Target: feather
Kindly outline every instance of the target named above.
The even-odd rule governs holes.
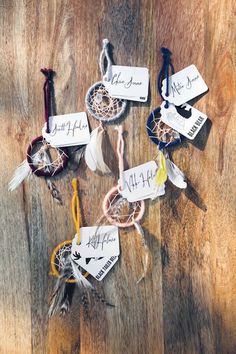
[[[150,262],[150,251],[145,240],[144,233],[143,229],[139,223],[135,222],[134,221],[134,225],[140,237],[141,243],[144,251],[142,259],[143,263],[143,272],[141,276],[137,282],[137,284],[146,276]]]
[[[15,190],[25,179],[30,177],[32,175],[32,171],[28,163],[27,159],[25,159],[16,169],[12,178],[8,185],[8,190],[11,191]],[[39,165],[42,161],[46,166],[51,164],[51,160],[50,157],[43,147],[42,147],[32,156],[32,160],[35,165]]]
[[[81,145],[78,149],[77,147],[73,154],[72,157],[73,155],[73,160],[77,165],[78,167],[79,165],[81,160],[84,155],[85,149],[84,145],[82,148]]]
[[[91,291],[92,295],[97,302],[101,302],[103,304],[111,307],[115,307],[116,306],[106,301],[104,297],[93,287],[92,287]]]
[[[70,255],[66,255],[65,262],[60,276],[57,280],[50,302],[48,316],[51,317],[57,314],[64,315],[69,312],[70,304],[69,293],[68,288],[68,284],[65,282],[73,275],[77,281],[76,283],[79,289],[79,298],[84,310],[84,314],[87,318],[89,314],[90,300],[91,294],[95,299],[95,300],[104,304],[112,306],[111,304],[107,303],[105,299],[102,296],[82,274],[79,269],[79,267],[73,260]]]
[[[78,266],[75,261],[71,258],[71,263],[74,277],[78,280],[77,284],[79,288],[82,293],[81,301],[85,309],[86,312],[86,307],[89,305],[90,293],[96,301],[99,302],[104,303],[102,304],[110,306],[114,307],[115,306],[107,302],[104,298],[81,273]]]
[[[183,189],[184,189],[187,187],[187,183],[185,181],[185,177],[182,171],[168,158],[166,158],[166,165],[168,177],[171,182],[177,187]]]
[[[66,279],[69,279],[72,274],[71,263],[69,255],[65,260],[65,265],[62,271],[60,276],[57,280],[50,302],[49,310],[48,312],[48,316],[51,317],[58,313],[63,314],[64,314],[69,311],[69,305],[70,305],[68,296]]]
[[[79,267],[75,261],[70,257],[71,261],[72,271],[73,271],[73,275],[78,282],[77,283],[80,288],[81,286],[88,290],[92,288],[92,284],[83,276],[79,269]]]
[[[25,159],[16,169],[13,176],[8,185],[8,190],[11,191],[15,190],[25,179],[30,177],[32,173],[31,169],[28,163],[27,159]]]
[[[97,127],[92,131],[91,136],[90,142],[87,145],[85,151],[85,161],[88,167],[93,171],[99,171],[104,174],[107,174],[111,172],[111,171],[104,161],[102,150],[102,145],[104,130],[99,127]]]
[[[72,269],[73,273],[73,276],[77,279],[77,283],[76,283],[79,289],[80,297],[80,302],[83,307],[84,313],[84,317],[87,318],[89,317],[89,310],[91,301],[90,300],[90,291],[93,287],[91,283],[83,276],[79,269],[79,267],[75,261],[70,256]]]
[[[69,312],[70,306],[69,296],[66,290],[66,295],[64,300],[63,300],[61,305],[60,308],[60,315],[63,316],[65,315]],[[67,283],[66,286],[67,288]]]
[[[159,186],[155,186],[153,193],[151,197],[151,200],[153,200],[160,196],[163,196],[165,193],[165,184],[163,184]]]
[[[62,201],[61,195],[57,188],[56,189],[56,185],[48,178],[45,178],[46,183],[48,188],[51,193],[52,196],[57,203],[61,205],[63,204]]]
[[[80,302],[83,307],[84,312],[83,315],[84,313],[84,318],[88,318],[89,317],[89,313],[90,303],[89,294],[85,291],[83,290],[80,297]]]
[[[167,175],[166,160],[164,155],[160,150],[159,155],[159,164],[157,172],[155,178],[156,185],[159,186],[163,185],[166,181],[167,179]]]

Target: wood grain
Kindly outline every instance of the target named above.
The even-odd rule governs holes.
[[[0,0],[0,80],[0,118],[3,133],[1,139],[2,159],[0,176],[2,253],[0,259],[0,335],[0,353],[7,354],[50,353],[113,354],[236,353],[236,249],[235,232],[236,226],[235,195],[235,88],[235,6],[232,0],[159,1],[151,0],[86,0]],[[139,238],[133,229],[121,230],[121,256],[118,263],[103,282],[96,285],[116,308],[92,309],[89,318],[83,318],[75,290],[71,313],[65,318],[47,319],[48,301],[55,281],[49,274],[49,258],[52,250],[61,241],[72,238],[75,232],[70,210],[71,178],[79,176],[83,221],[83,225],[93,225],[100,215],[103,196],[116,182],[117,176],[103,178],[89,171],[83,162],[78,170],[74,163],[61,175],[55,178],[58,189],[62,192],[64,205],[60,206],[53,202],[42,179],[34,178],[12,193],[7,192],[7,184],[15,167],[24,159],[26,147],[33,137],[40,134],[43,121],[43,104],[41,67],[52,67],[56,72],[54,83],[57,115],[84,110],[84,97],[89,86],[100,79],[98,58],[103,38],[109,38],[113,45],[113,60],[118,65],[147,66],[150,70],[151,97],[147,104],[131,103],[124,121],[126,149],[126,167],[134,166],[154,158],[156,149],[146,135],[146,117],[160,102],[156,89],[156,76],[161,64],[160,46],[165,45],[171,49],[173,63],[177,71],[193,63],[198,67],[209,87],[209,92],[194,105],[208,114],[212,124],[206,124],[195,143],[186,142],[172,154],[174,161],[187,175],[189,182],[187,191],[181,193],[169,184],[165,196],[159,201],[146,203],[146,211],[143,223],[146,239],[152,254],[152,270],[143,282],[135,284],[142,270]],[[108,163],[115,169],[114,154],[116,134],[113,126],[108,126],[106,153]],[[90,124],[93,129],[97,123],[90,116]]]

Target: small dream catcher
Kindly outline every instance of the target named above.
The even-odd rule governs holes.
[[[181,135],[177,131],[170,127],[161,120],[161,108],[159,107],[152,112],[150,114],[147,120],[147,132],[149,137],[157,146],[158,153],[156,158],[158,161],[158,169],[156,177],[156,182],[159,187],[164,191],[166,179],[167,181],[168,177],[170,181],[179,188],[184,189],[188,186],[187,185],[183,172],[170,160],[167,148],[178,146],[181,142]],[[170,58],[171,52],[166,48],[160,48],[163,56],[163,64],[158,76],[157,81],[157,85],[159,93],[162,98],[161,88],[163,79],[166,78],[166,96],[169,97],[169,70],[173,76],[174,72],[174,68]],[[165,108],[169,108],[169,103],[166,99],[165,104]]]
[[[134,202],[130,202],[122,196],[122,192],[124,185],[123,175],[124,171],[124,162],[123,157],[124,151],[123,128],[120,124],[118,127],[118,133],[117,150],[119,169],[119,178],[118,185],[112,188],[106,195],[103,202],[103,211],[104,215],[109,222],[110,223],[119,227],[120,228],[125,228],[129,227],[134,226],[139,234],[144,253],[143,254],[143,266],[144,270],[142,275],[138,281],[139,282],[145,277],[150,261],[150,252],[146,243],[143,230],[140,223],[145,211],[145,204],[144,200]]]
[[[100,122],[99,126],[92,131],[90,143],[87,146],[85,152],[85,160],[89,168],[93,171],[97,170],[103,173],[109,173],[110,170],[104,161],[102,151],[102,142],[106,124],[117,122],[125,112],[127,104],[126,100],[111,97],[103,82],[111,80],[111,67],[112,65],[108,50],[109,42],[106,38],[103,41],[103,48],[101,52],[99,62],[102,79],[102,81],[97,82],[88,89],[85,99],[86,108],[91,116]]]
[[[73,284],[76,284],[79,290],[79,296],[80,302],[83,307],[85,316],[88,317],[89,313],[89,308],[93,299],[98,303],[111,306],[87,279],[89,273],[85,271],[76,263],[72,254],[72,240],[67,240],[60,243],[53,251],[51,257],[51,275],[56,277],[57,281],[50,300],[49,313],[49,318],[57,314],[64,315],[69,311],[72,299],[72,288]],[[72,213],[76,231],[76,241],[79,246],[81,241],[80,234],[80,209],[78,193],[77,180],[73,178],[72,183],[73,191],[74,191],[72,199]]]
[[[48,177],[55,176],[64,170],[68,162],[68,154],[66,148],[56,148],[52,146],[40,135],[31,142],[27,149],[26,158],[16,169],[8,187],[10,191],[14,190],[26,179],[33,175],[45,178],[47,185],[53,197],[57,202],[61,203],[61,197],[53,182],[52,183]],[[51,116],[53,103],[52,104],[53,81],[54,72],[50,69],[42,69],[41,71],[46,78],[44,85],[44,97],[45,113],[46,133],[50,133],[49,122],[49,117]]]

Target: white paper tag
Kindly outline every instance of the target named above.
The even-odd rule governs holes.
[[[151,198],[153,194],[156,187],[155,182],[155,178],[157,169],[157,165],[155,161],[151,161],[138,166],[125,171],[124,170],[123,177],[123,190],[121,190],[121,195],[125,198],[130,202],[133,202]],[[119,183],[120,185],[120,180]]]
[[[129,100],[136,101],[146,102],[148,97],[149,79],[149,73],[147,68],[112,65],[111,70],[111,80],[103,82],[110,95],[117,98]]]
[[[100,281],[102,280],[115,264],[118,260],[118,256],[105,257],[93,258],[79,258],[79,259],[73,256],[72,256],[74,261],[96,279]]]
[[[161,105],[161,120],[184,136],[192,140],[194,139],[207,119],[207,116],[195,108],[185,103],[181,107],[177,107],[170,103],[168,108],[165,108],[165,101]]]
[[[202,77],[197,69],[195,65],[191,65],[169,77],[169,97],[166,96],[166,87],[167,81],[165,78],[162,83],[162,96],[171,103],[176,104],[174,105],[179,106],[183,104],[200,95],[208,90],[208,88]]]
[[[78,113],[68,114],[63,115],[53,116],[49,117],[49,125],[50,133],[46,134],[46,124],[41,132],[43,136],[52,146],[57,147],[64,147],[69,146],[84,145],[89,143],[90,139],[90,135],[88,121],[87,116],[85,112]]]
[[[119,241],[119,237],[118,226],[100,226],[84,227],[80,228],[80,240],[81,242],[79,246],[77,243],[77,234],[72,243],[72,254],[78,253],[82,258],[95,257],[104,257],[117,256],[120,254]]]

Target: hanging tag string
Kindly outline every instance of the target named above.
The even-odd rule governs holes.
[[[169,72],[171,68],[171,75],[175,74],[174,73],[174,68],[170,58],[171,54],[171,53],[168,48],[166,48],[162,47],[161,50],[163,58],[163,62],[162,66],[158,75],[157,82],[158,90],[161,97],[163,98],[162,95],[162,89],[161,91],[162,86],[162,82],[166,77],[166,90],[165,94],[168,98],[169,94]],[[169,106],[169,102],[166,100],[165,108],[168,108]]]
[[[77,244],[79,244],[81,243],[80,232],[80,208],[78,192],[78,185],[77,180],[75,177],[72,181],[73,193],[71,206],[72,208],[72,213],[75,226],[77,235]]]
[[[99,62],[100,69],[102,77],[102,79],[106,81],[110,81],[111,79],[111,68],[112,64],[108,51],[109,41],[108,39],[104,39],[103,42],[103,48],[100,55]],[[105,68],[105,58],[107,62],[106,69]]]
[[[44,75],[46,78],[43,88],[44,94],[44,99],[45,115],[46,129],[46,133],[50,133],[49,124],[49,118],[51,115],[51,105],[52,93],[53,77],[54,73],[52,69],[48,69],[44,68],[45,69],[41,69],[41,71]]]
[[[117,127],[118,133],[117,150],[118,159],[119,173],[120,189],[123,190],[124,188],[124,175],[123,177],[124,169],[124,162],[123,158],[124,152],[124,146],[123,131],[123,127],[124,126],[120,125]]]

